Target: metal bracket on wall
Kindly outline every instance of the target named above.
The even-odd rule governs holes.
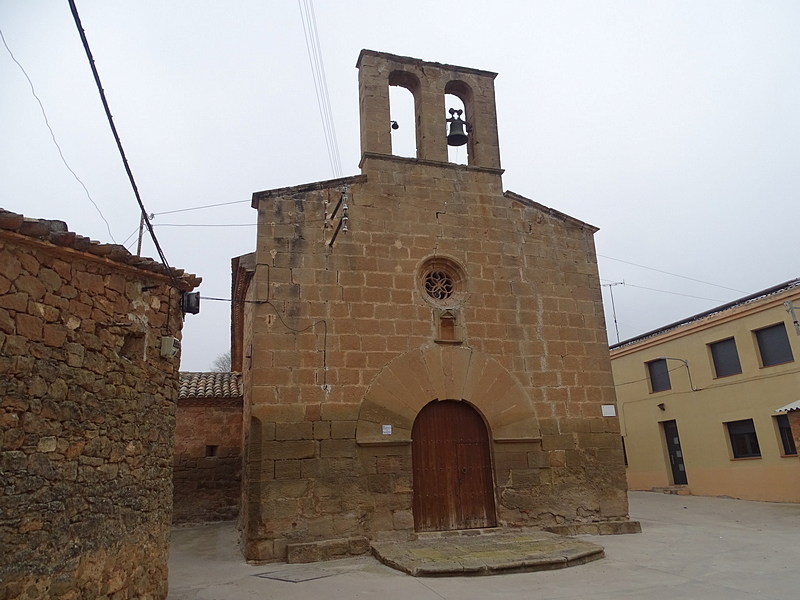
[[[800,335],[800,323],[795,313],[795,306],[791,300],[784,302],[784,306],[785,306],[792,319],[792,321],[796,330],[797,335]]]
[[[340,232],[345,232],[349,231],[348,187],[344,186],[341,191],[341,195],[335,207],[329,215],[326,208],[325,221],[325,230],[333,226],[333,221],[335,221],[338,214],[338,220],[330,240],[328,242],[328,246],[332,248]]]

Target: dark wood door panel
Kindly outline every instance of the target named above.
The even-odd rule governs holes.
[[[418,531],[434,531],[495,526],[496,522],[489,438],[484,422],[475,409],[465,402],[449,401],[439,401],[428,404],[420,412],[412,428],[413,500],[415,527]]]

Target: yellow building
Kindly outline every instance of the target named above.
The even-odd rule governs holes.
[[[723,496],[766,501],[800,502],[800,461],[797,449],[800,445],[800,341],[800,279],[795,279],[610,347],[618,410],[626,456],[628,484],[631,490],[669,489],[684,494]]]

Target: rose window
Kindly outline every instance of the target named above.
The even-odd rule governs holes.
[[[437,300],[445,300],[451,297],[454,291],[454,282],[450,275],[446,272],[437,270],[428,273],[425,279],[425,289],[429,296]]]

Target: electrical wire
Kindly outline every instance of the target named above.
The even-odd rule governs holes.
[[[737,386],[747,382],[758,381],[765,379],[771,379],[777,377],[796,375],[800,369],[796,369],[768,375],[758,375],[730,382],[725,382],[715,381],[702,388],[699,388],[695,391],[702,391],[732,386]],[[623,382],[618,384],[614,383],[615,387],[648,381],[650,377]],[[651,397],[644,397],[622,403],[624,405],[636,402],[646,401],[652,399]],[[668,370],[669,373],[684,368],[685,365],[679,365]],[[675,393],[683,393],[675,390],[669,390]]]
[[[615,383],[613,386],[618,387],[635,383],[639,383],[643,381],[647,381],[651,378],[645,377],[640,379],[629,381],[621,383]],[[677,370],[685,367],[685,365],[679,365],[667,370],[667,374]]]
[[[178,213],[198,210],[217,207],[243,203],[248,202],[249,204],[253,200],[247,199],[248,200],[243,200],[220,203],[208,205],[192,207],[167,211],[152,213],[155,216]]]
[[[747,292],[733,288],[716,284],[693,278],[673,273],[624,260],[615,258],[600,254],[597,254],[598,257],[634,266],[680,278],[711,286],[720,288],[745,294]]]
[[[626,287],[630,287],[674,295],[691,298],[723,303],[727,301],[713,298],[702,297],[665,290],[662,290],[638,285],[626,282],[621,282],[621,284]],[[611,281],[600,278],[601,282],[605,281],[609,283],[601,284],[604,287],[612,285],[612,283],[620,283],[620,282],[609,282]]]
[[[298,0],[308,54],[314,82],[317,101],[331,167],[335,177],[340,177],[342,173],[341,163],[333,118],[322,57],[322,52],[316,25],[316,20],[313,5],[313,0]]]
[[[179,288],[177,279],[170,266],[156,236],[144,205],[128,162],[109,107],[91,51],[74,0],[68,0],[72,14],[91,68],[100,97],[111,129],[132,188],[138,204],[140,208],[143,221],[146,225],[156,249],[169,277],[172,281],[174,287]]]
[[[12,60],[19,68],[27,80],[33,96],[38,103],[46,125],[52,140],[57,149],[59,156],[67,169],[81,186],[92,204],[105,224],[108,233],[112,241],[116,244],[118,244],[111,231],[110,225],[98,205],[92,197],[88,189],[84,183],[70,166],[66,160],[52,128],[41,100],[37,94],[31,79],[24,68],[11,51],[1,30],[0,31],[0,37],[6,49]]]
[[[312,329],[321,323],[323,326],[323,367],[322,374],[323,386],[327,386],[327,373],[328,369],[327,362],[327,341],[328,331],[327,320],[321,319],[316,321],[304,328],[294,328],[287,324],[283,318],[278,308],[269,300],[235,300],[227,298],[208,297],[200,296],[201,300],[219,301],[233,303],[240,303],[265,304],[271,307],[279,321],[285,328],[294,333],[302,333]]]
[[[153,223],[153,227],[162,227],[166,226],[181,227],[234,227],[257,226],[257,223],[246,223],[224,224],[194,224],[164,223]],[[302,221],[303,224],[316,223],[321,223],[326,222],[326,219],[306,219]]]
[[[342,170],[337,138],[335,128],[327,81],[322,54],[321,44],[319,38],[314,6],[312,0],[306,0],[310,8],[310,12],[313,25],[313,31],[318,59],[318,66],[321,78],[322,85],[321,87],[324,99],[328,120],[336,166],[336,176],[342,176]]]
[[[690,298],[697,299],[706,300],[716,302],[726,302],[723,300],[697,296],[664,290],[662,290],[627,283],[624,285],[631,287],[668,294]]]
[[[138,231],[138,226],[137,228],[133,230],[133,232],[126,237],[126,238],[119,244],[127,247],[127,245],[128,241],[132,239],[136,234]],[[138,241],[134,239],[133,242],[134,242]],[[132,247],[132,242],[131,245]]]
[[[261,304],[268,303],[268,301],[258,300],[235,300],[228,298],[222,298],[212,297],[200,296],[200,300],[217,301],[233,303],[244,303]]]
[[[152,227],[240,227],[257,226],[257,223],[224,224],[189,224],[167,223],[155,223]]]

